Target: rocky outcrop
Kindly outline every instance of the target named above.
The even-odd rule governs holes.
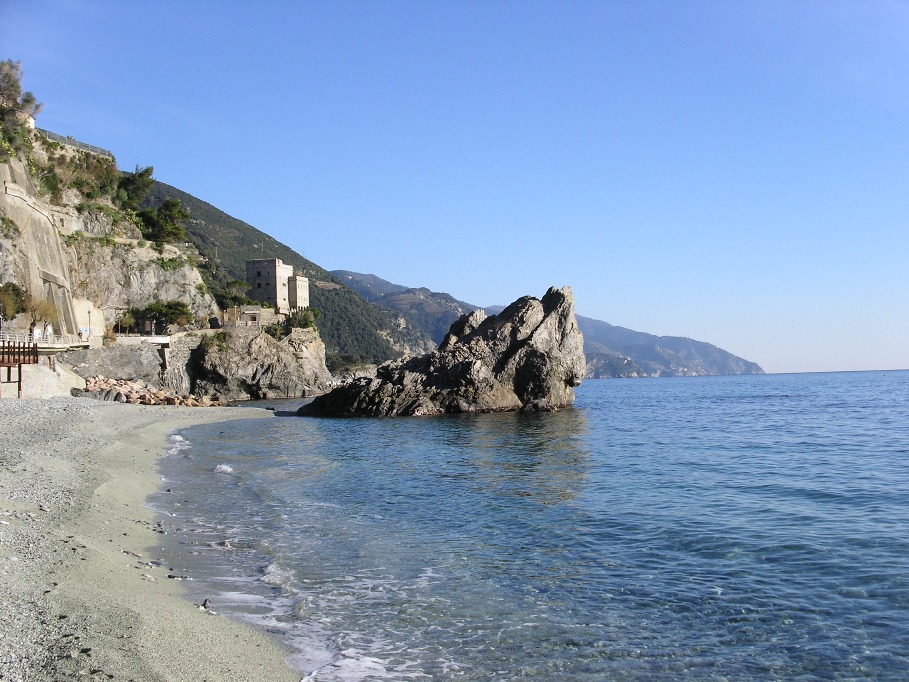
[[[326,367],[324,345],[314,329],[297,329],[280,342],[258,329],[237,327],[206,338],[193,355],[194,394],[218,395],[227,399],[267,399],[308,396],[326,390],[331,384],[331,376]]]
[[[57,356],[57,361],[71,367],[73,372],[85,379],[98,376],[102,376],[117,380],[141,381],[144,385],[156,389],[161,387],[161,373],[163,361],[158,348],[146,343],[134,346],[114,345],[96,349],[75,351],[70,351]]]
[[[72,367],[73,372],[86,379],[100,376],[150,389],[152,400],[182,399],[168,404],[187,404],[190,397],[215,401],[309,396],[329,389],[333,382],[325,363],[325,347],[315,329],[295,329],[282,340],[276,340],[257,328],[238,328],[221,331],[197,331],[176,334],[170,337],[170,347],[161,351],[147,343],[128,346],[118,345],[82,351],[72,351],[58,356],[58,363]],[[121,387],[106,386],[101,393],[122,393],[128,398],[134,391]],[[86,395],[102,390],[87,387]],[[146,399],[140,394],[138,403]]]
[[[310,416],[386,416],[425,415],[458,412],[490,412],[516,410],[553,410],[569,405],[574,399],[573,387],[579,385],[585,372],[582,336],[575,319],[573,297],[569,286],[560,290],[552,288],[540,299],[524,296],[497,315],[487,317],[481,309],[463,316],[453,324],[438,349],[427,355],[380,365],[374,378],[359,378],[315,399],[300,409],[299,414]]]

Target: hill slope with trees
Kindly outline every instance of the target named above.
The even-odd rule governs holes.
[[[328,351],[329,367],[358,362],[379,362],[415,352],[423,352],[432,345],[422,330],[368,303],[332,274],[260,230],[183,191],[157,180],[152,187],[143,205],[152,208],[163,205],[167,200],[177,199],[190,216],[185,227],[187,238],[203,257],[198,269],[221,307],[246,302],[245,265],[247,258],[278,258],[294,267],[295,271],[309,277],[311,306],[319,311],[317,326]]]

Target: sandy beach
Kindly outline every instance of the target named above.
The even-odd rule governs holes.
[[[200,608],[182,595],[182,582],[168,578],[168,565],[156,566],[155,547],[159,530],[145,500],[160,484],[155,461],[165,454],[168,434],[191,425],[236,418],[269,417],[268,411],[251,408],[188,408],[123,405],[76,398],[56,398],[44,400],[0,400],[0,680],[110,679],[115,680],[297,680],[301,677],[283,664],[289,652],[265,633]]]

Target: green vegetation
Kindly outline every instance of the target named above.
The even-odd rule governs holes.
[[[245,305],[256,304],[257,302],[245,293],[249,288],[249,284],[243,280],[236,279],[224,282],[216,295],[216,299],[219,305],[223,309]]]
[[[341,280],[263,232],[178,189],[156,181],[142,207],[155,207],[170,199],[177,199],[192,217],[186,226],[187,239],[194,244],[204,260],[199,268],[211,293],[222,308],[253,302],[246,296],[245,263],[247,259],[277,257],[310,279],[310,304],[322,312],[316,324],[334,367],[359,361],[379,362],[398,356],[384,336],[403,341],[401,332],[391,322],[387,314],[372,306],[343,284]]]
[[[23,73],[21,63],[7,60],[0,62],[0,162],[6,161],[15,156],[28,154],[33,149],[26,122],[28,116],[36,116],[40,111],[42,106],[31,92],[23,92],[21,86]]]
[[[158,333],[167,326],[173,324],[185,327],[194,321],[194,315],[185,302],[174,300],[165,302],[157,301],[142,308],[132,308],[120,320],[121,326],[126,326],[128,330],[145,328],[145,322],[150,322],[152,326],[152,333]],[[130,320],[133,324],[126,324]]]
[[[152,166],[141,168],[137,165],[133,173],[122,172],[118,183],[116,197],[118,203],[121,207],[135,212],[139,211],[141,202],[145,199],[154,183]]]
[[[112,248],[117,245],[115,238],[109,235],[100,235],[92,237],[92,242],[97,245]]]
[[[217,349],[224,352],[227,348],[227,331],[222,330],[213,334],[205,336],[199,345],[205,350]]]
[[[59,192],[70,187],[78,190],[83,197],[89,200],[110,199],[115,192],[119,178],[119,174],[114,159],[82,151],[68,149],[56,156],[49,155],[47,164],[39,170],[43,187],[49,192],[53,187]],[[51,194],[52,201],[58,202],[62,196]]]
[[[8,282],[0,286],[0,313],[5,321],[13,318],[18,314],[26,311],[26,304],[29,298],[28,292],[12,282]]]
[[[182,267],[187,263],[182,257],[168,258],[161,257],[155,259],[154,262],[161,268],[166,271],[173,271]]]
[[[84,238],[84,234],[81,230],[77,230],[72,233],[64,236],[63,239],[65,245],[69,247],[73,246],[77,243]]]
[[[190,213],[183,208],[179,200],[175,199],[167,199],[158,207],[141,209],[138,214],[144,226],[142,230],[143,237],[158,244],[162,244],[177,241],[184,241],[186,237],[184,224],[190,217]]]
[[[21,233],[20,229],[16,223],[9,216],[4,213],[0,213],[0,238],[10,239],[20,235]]]
[[[314,329],[316,326],[316,321],[320,316],[320,310],[312,308],[305,308],[307,309],[297,311],[285,317],[283,321],[270,325],[265,328],[266,333],[277,339],[281,339],[290,334],[293,329]]]

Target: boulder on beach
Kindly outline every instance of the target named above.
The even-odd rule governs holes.
[[[306,416],[402,416],[465,412],[532,411],[551,411],[571,404],[574,398],[573,388],[579,385],[586,371],[582,335],[576,323],[571,287],[552,288],[540,299],[528,296],[514,302],[497,315],[487,316],[481,309],[463,316],[453,324],[438,349],[426,355],[386,363],[378,367],[374,377],[361,377],[341,386],[303,406],[297,413]]]

